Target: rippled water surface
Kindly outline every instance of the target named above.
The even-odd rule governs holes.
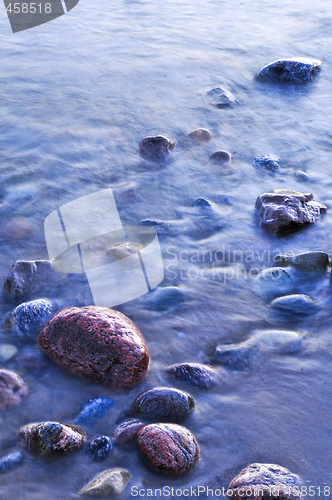
[[[332,381],[331,301],[332,291],[330,274],[304,277],[297,290],[309,294],[322,305],[316,314],[304,318],[272,313],[269,296],[254,293],[248,271],[274,265],[272,258],[279,252],[319,250],[332,254],[332,180],[331,90],[332,70],[332,7],[325,1],[205,1],[189,0],[89,2],[82,0],[74,10],[51,23],[12,35],[4,8],[0,11],[1,67],[0,90],[0,270],[2,283],[17,259],[47,258],[42,221],[59,205],[104,188],[112,188],[123,224],[138,225],[144,218],[173,221],[168,228],[158,230],[166,274],[161,286],[180,286],[185,301],[158,311],[147,295],[118,308],[137,323],[147,341],[151,355],[150,372],[142,385],[122,395],[75,379],[45,359],[41,368],[26,368],[14,360],[4,365],[19,371],[31,388],[25,402],[1,414],[0,448],[2,455],[14,447],[16,430],[32,421],[55,420],[71,423],[85,399],[106,395],[117,401],[106,417],[86,432],[90,438],[100,433],[110,434],[129,411],[132,400],[141,391],[159,384],[187,389],[196,399],[196,409],[183,423],[195,434],[200,448],[200,461],[190,476],[175,480],[153,474],[134,451],[113,450],[106,462],[96,465],[82,452],[47,463],[28,456],[22,467],[1,476],[0,498],[6,500],[61,500],[78,498],[76,491],[102,469],[120,466],[130,470],[131,480],[120,499],[130,499],[130,486],[151,487],[197,485],[225,486],[246,465],[253,462],[277,463],[300,475],[305,485],[332,485],[331,385]],[[178,362],[212,362],[216,345],[246,340],[254,329],[267,327],[296,330],[305,334],[302,351],[291,355],[263,354],[246,371],[229,373],[228,385],[207,391],[166,378],[165,367]],[[264,234],[259,227],[254,208],[256,197],[265,190],[281,187],[310,192],[329,208],[318,223],[281,239]],[[315,81],[305,86],[262,84],[254,80],[257,70],[275,59],[296,56],[321,58],[323,67]],[[171,161],[164,165],[149,163],[138,156],[138,144],[142,136],[164,134],[177,142]],[[219,85],[232,91],[239,103],[231,109],[214,109],[206,99],[206,92]],[[255,155],[275,154],[281,158],[279,173],[271,174],[254,169],[251,163]],[[207,127],[215,138],[205,145],[188,144],[184,136],[196,127]],[[207,156],[220,148],[228,151],[235,157],[230,169],[207,163]],[[218,205],[211,210],[191,206],[197,197],[205,197]],[[67,305],[78,303],[78,287],[69,287],[63,299]],[[3,295],[0,306],[2,317],[15,306]],[[14,342],[4,328],[0,335],[1,343]],[[307,181],[296,181],[298,170],[308,173]]]

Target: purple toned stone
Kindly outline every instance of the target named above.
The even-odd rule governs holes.
[[[137,396],[133,403],[132,408],[134,415],[143,416],[150,418],[177,420],[187,415],[190,410],[194,408],[195,404],[194,398],[189,394],[183,391],[177,389],[164,387],[158,387],[143,392]]]
[[[117,427],[113,433],[112,436],[113,443],[116,445],[122,446],[133,443],[135,440],[138,432],[145,424],[141,421],[137,419],[128,419]]]
[[[14,372],[9,370],[4,369],[0,369],[0,411],[13,406],[19,404],[28,393],[28,389],[22,378]]]
[[[218,383],[226,382],[225,381],[227,377],[226,369],[219,373],[210,366],[197,363],[183,363],[170,366],[167,370],[167,373],[178,379],[185,381],[197,386],[202,387],[206,389],[210,389]]]

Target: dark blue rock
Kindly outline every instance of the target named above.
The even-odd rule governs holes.
[[[262,80],[271,80],[283,82],[302,83],[311,81],[316,74],[321,70],[321,61],[313,59],[303,58],[296,60],[288,59],[275,61],[267,65],[260,70],[257,77]]]
[[[23,458],[24,458],[22,453],[18,451],[14,452],[12,452],[8,454],[1,458],[0,459],[0,472],[5,472],[18,466],[23,462]]]
[[[159,288],[154,290],[153,292],[148,295],[147,299],[150,305],[158,309],[163,310],[175,305],[183,303],[185,299],[185,295],[180,288],[171,286],[169,287]]]
[[[232,160],[232,156],[229,152],[222,150],[212,153],[209,157],[209,160],[215,163],[220,163],[231,162]]]
[[[112,449],[112,441],[110,437],[104,436],[97,436],[90,441],[87,446],[86,452],[92,459],[97,460],[103,460],[108,457]]]
[[[269,154],[270,155],[260,156],[256,156],[254,159],[252,163],[255,168],[259,168],[264,169],[270,172],[277,171],[279,168],[279,160],[280,160],[277,156]]]
[[[14,336],[23,340],[35,340],[49,319],[51,319],[55,313],[59,310],[59,306],[55,303],[47,299],[39,299],[22,303],[13,310],[7,317],[7,322],[10,326]]]
[[[90,399],[83,405],[79,414],[76,418],[75,422],[84,424],[88,425],[92,425],[100,419],[106,415],[110,408],[112,408],[115,403],[111,398],[105,397],[100,397],[98,398]]]
[[[204,198],[198,198],[194,201],[193,206],[207,206],[211,207],[212,205],[212,203],[208,200]]]
[[[227,374],[219,374],[210,366],[197,363],[183,363],[170,366],[167,370],[167,373],[176,378],[181,380],[186,381],[194,385],[208,389],[212,388],[214,386],[219,382],[224,382]]]
[[[242,343],[236,344],[223,345],[217,346],[215,353],[215,360],[219,363],[231,369],[238,370],[242,370],[247,368],[250,366],[253,356],[255,347],[252,343],[247,341]]]
[[[237,102],[233,94],[227,90],[220,87],[217,87],[207,92],[207,96],[209,101],[211,105],[217,108],[223,108],[227,106],[231,106]]]
[[[140,223],[140,225],[150,227],[152,227],[156,229],[165,229],[169,228],[170,224],[169,221],[144,219]]]

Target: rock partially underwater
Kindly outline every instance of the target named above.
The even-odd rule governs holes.
[[[14,372],[9,370],[4,369],[0,369],[0,410],[6,409],[21,403],[26,396],[28,392],[28,387],[20,376]]]
[[[97,498],[113,497],[118,495],[122,493],[126,486],[130,478],[130,474],[127,470],[120,468],[114,468],[102,472],[99,474],[91,481],[81,489],[78,492],[78,494],[87,497],[99,497]]]
[[[22,303],[13,310],[7,317],[6,322],[10,327],[14,337],[24,340],[35,340],[40,332],[47,322],[59,310],[59,306],[55,303],[47,299],[38,299],[31,301]]]
[[[222,385],[226,383],[227,377],[227,371],[218,372],[210,366],[197,363],[183,363],[173,365],[167,368],[167,373],[173,377],[183,381],[186,381],[194,385],[205,388],[205,389],[209,389],[217,385]]]
[[[262,68],[257,75],[257,78],[264,81],[277,81],[282,82],[303,83],[311,81],[321,68],[321,61],[316,59],[302,58],[296,59],[284,59],[275,61]]]
[[[154,161],[163,161],[167,159],[170,154],[170,150],[174,148],[175,142],[171,141],[171,140],[164,136],[159,135],[157,136],[148,136],[142,139],[139,144],[139,151],[141,156],[146,159]]]
[[[158,387],[143,392],[136,397],[132,405],[132,408],[134,415],[157,419],[164,419],[177,420],[182,418],[188,414],[190,410],[194,409],[195,403],[194,398],[189,394],[183,391],[176,389],[164,387]]]

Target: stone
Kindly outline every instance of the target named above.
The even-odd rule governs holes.
[[[293,289],[294,285],[293,280],[291,274],[287,270],[282,267],[273,267],[264,269],[251,281],[252,287],[255,292],[259,294],[274,295],[278,295],[289,292]]]
[[[256,207],[261,219],[261,226],[269,231],[277,234],[291,231],[305,225],[314,223],[319,220],[321,211],[326,210],[326,206],[314,200],[313,195],[309,193],[300,192],[286,189],[274,189],[274,190],[263,193],[256,200]]]
[[[210,389],[218,384],[225,383],[227,379],[227,374],[225,370],[223,373],[217,373],[211,366],[197,363],[183,363],[181,364],[175,364],[167,368],[167,373],[175,378],[185,381],[197,386],[202,387],[206,389]]]
[[[300,500],[301,497],[299,477],[291,472],[287,469],[278,465],[272,464],[267,464],[253,463],[248,466],[239,473],[231,482],[228,488],[227,497],[238,500],[263,500],[273,498],[277,498],[280,500]]]
[[[298,60],[290,59],[278,60],[268,64],[260,70],[257,76],[260,80],[299,83],[303,83],[311,81],[321,68],[321,61],[316,59],[302,58],[296,59]]]
[[[263,330],[257,330],[253,333],[256,340],[278,353],[283,354],[292,354],[300,350],[302,346],[303,340],[302,335],[296,332],[292,331],[272,329],[267,329]]]
[[[164,387],[159,387],[144,391],[136,397],[132,405],[132,410],[135,416],[143,416],[153,418],[177,420],[184,417],[194,408],[195,404],[194,398],[189,394],[183,391],[177,389]]]
[[[288,312],[302,314],[310,314],[316,311],[318,307],[316,303],[312,300],[310,296],[303,294],[291,294],[274,299],[271,303],[271,307],[278,309]]]
[[[306,182],[310,180],[310,177],[306,172],[302,171],[295,171],[294,174],[295,179],[299,182]]]
[[[185,475],[191,471],[199,456],[199,452],[198,445],[194,436],[187,428],[176,424],[166,423],[150,424],[145,426],[138,432],[137,441],[138,448],[140,452],[154,470],[163,474],[177,477]]]
[[[63,309],[50,320],[38,337],[38,343],[41,348],[53,361],[67,369],[74,375],[82,377],[104,385],[110,388],[122,391],[134,387],[143,380],[148,370],[149,356],[147,347],[144,339],[136,324],[123,314],[106,307],[86,306],[81,308],[71,307]]]
[[[14,468],[22,464],[24,458],[22,453],[20,451],[16,451],[8,454],[0,458],[0,472],[5,472]]]
[[[217,163],[222,163],[231,162],[232,160],[232,155],[226,151],[221,150],[213,153],[209,156],[209,160],[212,162]]]
[[[220,87],[217,87],[207,92],[207,96],[210,104],[215,107],[220,109],[226,107],[234,105],[237,102],[233,94],[229,91]]]
[[[88,444],[86,449],[86,453],[93,459],[97,461],[98,460],[103,460],[108,457],[112,449],[112,440],[107,436],[97,436],[91,440]]]
[[[115,445],[123,446],[132,444],[136,439],[138,431],[146,424],[141,421],[137,419],[128,419],[119,425],[115,430],[112,435],[112,440]]]
[[[156,230],[161,229],[168,229],[170,226],[170,222],[156,219],[154,220],[149,219],[145,219],[140,222],[140,225],[144,226],[151,227],[155,228]]]
[[[0,368],[0,410],[3,410],[21,403],[24,398],[28,392],[28,388],[24,381],[19,375],[12,371]]]
[[[113,407],[115,403],[113,399],[106,397],[101,397],[97,398],[92,398],[87,401],[82,405],[81,410],[77,417],[75,418],[75,422],[87,425],[92,425],[105,416],[109,410]]]
[[[21,369],[30,373],[42,375],[47,369],[49,365],[50,361],[40,349],[36,346],[28,346],[19,350],[14,359],[15,365],[17,365],[19,369]]]
[[[21,428],[18,433],[19,442],[27,448],[27,450],[41,458],[52,458],[77,450],[82,447],[86,440],[86,436],[84,432],[80,427],[72,425],[49,421],[46,422],[34,423],[29,424]]]
[[[299,269],[306,271],[326,271],[329,265],[329,258],[327,253],[320,251],[314,251],[312,252],[307,252],[302,254],[290,255],[278,255],[276,258],[280,263],[289,264]]]
[[[142,139],[139,144],[139,149],[140,155],[146,159],[154,161],[161,161],[165,160],[169,157],[171,148],[172,150],[176,143],[172,141],[166,137],[160,135],[156,136],[148,136]]]
[[[185,301],[185,295],[183,291],[179,288],[174,286],[164,287],[156,288],[153,292],[148,295],[147,300],[150,305],[160,310],[164,310],[168,308],[176,305],[181,304]]]
[[[261,156],[257,156],[253,159],[252,163],[255,168],[259,168],[264,169],[270,172],[277,171],[279,168],[279,164],[280,158],[274,155],[268,154],[270,155]]]
[[[193,206],[208,207],[212,207],[214,203],[204,198],[200,197],[193,202]]]
[[[135,242],[130,242],[124,241],[126,242],[119,243],[108,248],[107,248],[105,253],[110,256],[120,260],[125,258],[132,254],[136,253],[140,251],[145,247],[139,243]]]
[[[35,340],[40,332],[47,322],[60,308],[53,302],[47,299],[38,299],[29,302],[25,302],[19,305],[10,313],[6,319],[7,324],[10,326],[14,337],[24,340]]]
[[[252,361],[254,352],[254,346],[251,342],[248,341],[236,344],[231,344],[221,345],[217,346],[214,355],[215,361],[223,365],[227,366],[227,368],[235,370],[241,370],[245,369],[249,367]]]
[[[205,128],[198,128],[188,134],[188,138],[193,140],[198,143],[202,143],[210,141],[213,137],[212,133],[207,129]]]
[[[0,360],[3,362],[9,361],[12,357],[13,358],[18,351],[18,350],[14,345],[10,344],[0,344]]]
[[[130,478],[130,474],[127,470],[120,468],[114,468],[112,469],[106,470],[97,475],[96,477],[81,489],[78,492],[78,494],[88,497],[102,497],[100,498],[109,497],[113,497],[118,495],[122,493],[126,486]]]

